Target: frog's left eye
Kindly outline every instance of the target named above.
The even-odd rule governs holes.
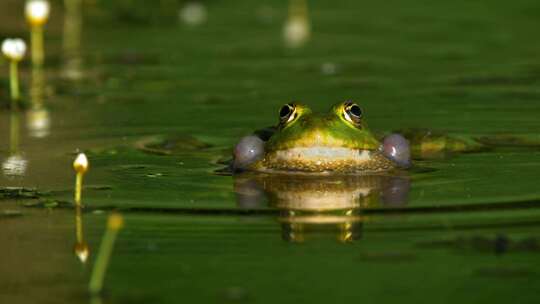
[[[355,125],[360,125],[363,112],[361,108],[356,104],[351,102],[347,102],[344,104],[343,111],[343,115],[346,120]]]
[[[297,115],[296,106],[295,104],[286,104],[281,107],[279,115],[280,115],[280,121],[282,124],[286,124],[290,122],[295,119]]]

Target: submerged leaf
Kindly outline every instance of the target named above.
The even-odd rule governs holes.
[[[48,193],[38,191],[38,190],[33,188],[15,187],[3,187],[1,188],[0,189],[0,199],[30,199],[39,198],[48,194]]]
[[[140,140],[135,143],[135,147],[139,150],[147,153],[159,155],[171,155],[186,151],[198,150],[208,148],[212,146],[207,143],[201,141],[191,136],[187,135],[173,135],[171,136],[156,136],[144,138]]]
[[[427,129],[413,129],[404,129],[393,132],[403,135],[410,143],[412,157],[415,159],[429,159],[442,158],[455,153],[476,152],[487,150],[489,147],[478,141],[473,137],[467,136],[448,134]]]
[[[478,137],[477,140],[485,145],[494,146],[522,147],[540,147],[540,135],[536,134],[523,134],[519,135],[513,134],[495,134],[497,135],[484,136]]]

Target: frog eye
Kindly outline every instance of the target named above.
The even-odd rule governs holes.
[[[352,102],[346,102],[343,107],[343,115],[346,120],[355,125],[360,125],[363,112],[361,108],[356,104]]]
[[[286,104],[281,107],[279,114],[280,116],[280,122],[284,124],[288,123],[295,119],[297,115],[296,106],[293,104]]]

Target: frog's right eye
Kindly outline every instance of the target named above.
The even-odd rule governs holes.
[[[285,105],[281,107],[279,114],[281,123],[284,124],[288,123],[294,120],[297,116],[296,105],[292,104],[285,104]]]
[[[343,104],[343,117],[349,122],[357,127],[361,128],[361,121],[363,114],[363,112],[361,108],[356,104],[350,101],[348,101]]]

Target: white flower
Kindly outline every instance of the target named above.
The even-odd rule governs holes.
[[[17,38],[13,39],[5,39],[2,44],[2,52],[8,59],[16,61],[21,61],[24,56],[26,52],[26,46],[25,42],[21,39]]]
[[[30,0],[26,2],[25,10],[25,14],[27,19],[31,24],[36,25],[40,25],[44,24],[47,20],[49,15],[50,10],[50,6],[48,1],[44,0]]]
[[[310,35],[310,26],[309,22],[307,18],[302,16],[294,16],[287,21],[284,27],[283,32],[284,38],[287,46],[294,48],[300,47],[304,45],[309,39]]]
[[[86,155],[83,153],[79,153],[74,162],[73,165],[74,168],[77,173],[85,173],[88,169],[89,164]]]
[[[188,25],[193,26],[197,26],[202,24],[206,21],[207,17],[207,12],[206,8],[203,4],[196,2],[190,2],[185,5],[179,12],[179,17],[181,21]]]

